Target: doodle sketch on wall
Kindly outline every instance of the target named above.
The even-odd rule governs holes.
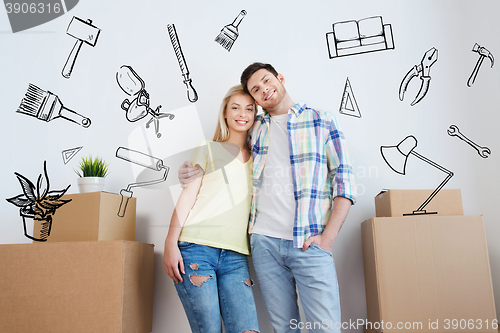
[[[399,99],[403,102],[405,93],[411,80],[416,77],[419,77],[421,81],[420,89],[412,103],[409,105],[413,106],[422,100],[426,95],[429,89],[430,83],[431,78],[430,73],[431,66],[438,60],[438,50],[434,47],[425,52],[420,64],[416,65],[406,74],[401,83],[399,90]]]
[[[80,125],[85,128],[89,127],[91,124],[91,120],[65,107],[61,102],[58,96],[49,91],[45,91],[33,84],[29,83],[28,89],[17,111],[19,113],[25,114],[47,122],[60,117]]]
[[[405,216],[431,214],[437,214],[437,212],[429,212],[424,209],[453,176],[453,172],[448,170],[429,159],[421,155],[414,150],[417,145],[417,141],[415,137],[410,134],[397,145],[393,146],[381,146],[380,151],[383,158],[387,165],[394,171],[399,174],[404,175],[406,174],[406,166],[409,156],[412,155],[429,164],[433,167],[445,173],[446,177],[430,195],[422,204],[419,208],[410,213],[402,214]]]
[[[143,153],[138,151],[123,147],[119,147],[116,152],[116,157],[125,160],[125,161],[137,164],[155,171],[165,170],[162,178],[149,181],[132,183],[120,191],[121,201],[117,216],[124,217],[129,199],[133,196],[132,188],[148,186],[164,182],[167,180],[169,169],[170,168],[164,165],[162,160]]]
[[[24,233],[26,237],[35,241],[46,241],[50,235],[52,224],[52,217],[58,208],[72,200],[70,199],[61,199],[71,185],[62,190],[50,190],[50,184],[46,166],[46,161],[44,161],[44,173],[39,175],[36,186],[26,177],[16,172],[14,172],[21,186],[23,193],[11,198],[5,200],[20,208],[20,215],[23,219]],[[41,224],[39,235],[29,235],[28,225],[34,223],[34,220]]]
[[[82,146],[78,147],[64,150],[62,152],[62,156],[64,164],[66,164],[84,147]]]
[[[346,81],[342,98],[339,112],[342,114],[359,118],[361,118],[361,116],[360,111],[353,93],[351,84],[350,83],[349,78],[347,78]]]
[[[333,58],[378,51],[394,49],[394,43],[391,24],[383,24],[381,15],[380,16],[370,17],[356,21],[354,20],[339,22],[333,24],[333,32],[326,33],[327,46],[329,54],[329,59]]]
[[[189,101],[193,103],[197,101],[198,97],[197,93],[192,84],[192,79],[191,81],[190,75],[182,49],[179,40],[174,24],[167,24],[167,30],[181,71],[181,73],[184,79],[183,83],[186,85],[187,91],[187,96]]]
[[[74,46],[69,55],[61,73],[62,73],[62,76],[69,79],[73,70],[77,57],[84,42],[88,45],[94,47],[96,44],[100,33],[100,29],[92,25],[92,20],[83,21],[83,20],[77,17],[73,17],[67,29],[67,34],[75,38],[76,40]]]
[[[476,42],[472,50],[473,52],[477,52],[479,54],[479,58],[477,61],[472,73],[469,78],[467,84],[470,88],[475,81],[475,80],[481,66],[483,62],[486,57],[490,59],[491,63],[491,68],[493,67],[494,63],[494,59],[492,53],[484,47],[480,46]]]
[[[219,35],[215,38],[215,42],[219,43],[223,47],[228,51],[230,51],[234,43],[239,35],[238,27],[241,22],[247,13],[245,10],[242,10],[232,23],[228,25],[224,26]]]
[[[487,147],[484,147],[480,146],[468,138],[460,132],[459,128],[455,125],[451,125],[447,131],[447,133],[451,136],[455,136],[457,137],[468,144],[475,149],[482,158],[487,158],[491,154],[491,150]]]
[[[132,66],[122,65],[116,74],[116,80],[121,89],[128,95],[134,98],[131,102],[125,98],[120,107],[126,112],[126,117],[129,122],[135,122],[149,115],[152,118],[145,124],[148,129],[152,121],[155,129],[155,133],[159,139],[162,135],[159,131],[159,119],[167,117],[171,120],[175,118],[174,114],[168,113],[160,113],[159,111],[162,105],[160,105],[154,110],[150,108],[150,98],[148,93],[145,88],[145,83],[137,73],[133,70]]]

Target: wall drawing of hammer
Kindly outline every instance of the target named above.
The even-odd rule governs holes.
[[[451,125],[447,131],[447,133],[451,136],[456,136],[460,139],[467,143],[471,146],[476,149],[479,155],[483,158],[487,158],[491,154],[491,150],[487,147],[482,147],[475,143],[460,132],[459,128],[455,125]]]
[[[467,82],[468,87],[469,86],[470,88],[475,81],[476,77],[484,59],[484,58],[488,57],[490,59],[492,68],[494,64],[494,60],[493,56],[490,51],[485,48],[480,46],[476,43],[475,44],[472,50],[474,52],[480,53],[479,54],[479,58],[476,64],[472,73]]]
[[[30,83],[28,89],[17,111],[17,112],[31,116],[47,122],[60,117],[80,125],[86,128],[90,126],[91,120],[63,106],[58,96],[49,91],[45,91]]]
[[[236,18],[231,24],[227,25],[222,29],[220,33],[215,39],[215,41],[225,48],[228,51],[230,51],[234,43],[239,36],[238,27],[241,22],[247,13],[245,10],[242,10]]]
[[[120,191],[121,199],[119,210],[117,215],[122,218],[125,214],[127,205],[129,200],[133,195],[132,188],[137,187],[144,186],[148,186],[160,183],[166,181],[169,171],[169,167],[164,165],[162,160],[143,153],[138,151],[123,147],[119,147],[116,152],[116,157],[117,157],[126,161],[140,165],[153,170],[158,171],[164,170],[163,178],[158,179],[149,181],[132,183],[127,186],[127,188]]]
[[[197,101],[198,97],[197,93],[192,84],[192,80],[190,78],[190,74],[185,60],[174,24],[167,24],[167,28],[172,45],[180,67],[182,75],[184,79],[183,83],[186,85],[187,91],[188,100],[193,103]]]
[[[73,17],[67,29],[67,34],[77,39],[73,48],[66,62],[62,71],[62,76],[69,79],[76,61],[77,56],[84,42],[89,45],[93,47],[96,45],[98,37],[100,33],[100,29],[92,25],[92,22],[89,18],[86,22],[77,17]]]

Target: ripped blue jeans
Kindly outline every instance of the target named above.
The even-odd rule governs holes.
[[[250,277],[248,266],[247,256],[233,251],[185,242],[177,242],[184,262],[185,274],[181,273],[183,281],[175,285],[176,289],[187,315],[192,332],[206,332],[215,333],[222,332],[221,315],[222,317],[226,333],[239,333],[249,330],[258,331],[258,322],[252,287],[253,283]]]

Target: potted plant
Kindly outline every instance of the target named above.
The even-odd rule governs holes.
[[[16,172],[14,172],[22,187],[23,193],[7,200],[9,202],[20,208],[20,214],[23,218],[24,230],[25,236],[36,241],[46,241],[50,234],[52,223],[52,216],[59,207],[71,201],[71,199],[67,200],[61,199],[71,185],[66,188],[67,189],[50,191],[50,183],[46,168],[46,160],[44,163],[44,173],[39,175],[36,188],[31,181],[22,175]],[[41,224],[40,234],[35,237],[28,234],[27,225],[38,220]]]
[[[79,165],[79,170],[75,170],[76,173],[80,178],[77,180],[80,193],[85,193],[103,191],[105,183],[104,178],[108,173],[108,164],[102,159],[98,157],[93,158],[91,155],[87,158],[83,157]]]

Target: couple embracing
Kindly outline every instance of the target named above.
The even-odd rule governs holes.
[[[259,332],[257,317],[247,259],[250,253],[269,318],[275,332],[301,332],[297,325],[291,325],[300,321],[297,294],[297,290],[311,332],[339,332],[335,325],[341,318],[338,284],[331,248],[355,198],[355,188],[353,171],[346,148],[345,139],[332,114],[294,103],[284,87],[285,79],[270,64],[254,63],[247,67],[241,75],[241,84],[230,89],[222,102],[216,131],[213,140],[197,148],[189,161],[179,169],[179,177],[184,187],[172,216],[165,246],[163,262],[166,272],[173,280],[193,332],[222,332],[221,316],[227,333]],[[257,105],[265,111],[257,116]]]

